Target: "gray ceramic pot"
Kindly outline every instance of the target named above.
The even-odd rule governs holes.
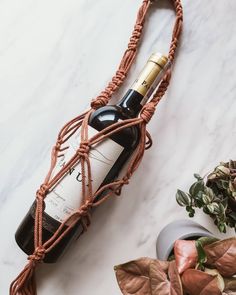
[[[199,224],[193,221],[189,220],[185,219],[187,220],[181,220],[175,221],[169,224],[162,229],[158,236],[156,246],[157,258],[161,260],[167,260],[173,249],[174,242],[179,239],[188,239],[205,236],[206,237],[214,237],[212,233],[210,232],[205,228]]]

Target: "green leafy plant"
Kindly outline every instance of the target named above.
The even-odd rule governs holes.
[[[189,217],[193,217],[195,213],[195,209],[198,208],[202,209],[204,213],[208,214],[214,221],[220,232],[226,233],[227,226],[234,228],[236,231],[236,161],[230,161],[226,163],[222,162],[204,179],[198,174],[194,174],[196,181],[190,186],[189,192],[185,192],[181,190],[177,190],[176,197],[177,202],[180,206],[185,207],[189,215]]]
[[[119,286],[123,295],[171,295],[231,295],[236,294],[236,279],[234,276],[236,273],[236,237],[220,241],[214,238],[203,237],[193,241],[189,240],[177,240],[174,245],[174,259],[170,261],[164,261],[148,258],[140,258],[114,267]]]

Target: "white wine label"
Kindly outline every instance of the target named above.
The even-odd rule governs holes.
[[[62,222],[80,207],[82,199],[82,185],[81,164],[79,161],[56,185],[48,194],[45,199],[45,212],[53,218],[61,222]],[[112,140],[108,138],[107,139],[93,146],[89,153],[91,168],[93,192],[95,192],[100,186],[116,161],[120,155],[124,148]],[[73,157],[80,144],[80,131],[79,131],[72,135],[68,141],[69,148],[65,152],[64,156],[60,158],[53,172],[53,176]],[[90,126],[88,126],[88,137],[90,138],[98,132],[98,131]]]

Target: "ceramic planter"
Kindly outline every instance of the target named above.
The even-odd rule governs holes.
[[[214,237],[212,233],[210,232],[205,228],[199,224],[193,221],[189,220],[185,219],[187,220],[181,220],[175,221],[169,224],[162,229],[158,236],[156,245],[157,259],[163,260],[167,260],[171,253],[173,249],[174,242],[179,239],[196,239],[203,236],[208,237]]]

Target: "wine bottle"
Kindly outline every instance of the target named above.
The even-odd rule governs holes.
[[[89,137],[95,134],[99,131],[119,121],[136,117],[139,113],[145,103],[146,103],[161,80],[168,67],[169,63],[168,58],[159,53],[153,53],[140,74],[131,87],[120,101],[115,105],[108,105],[100,108],[93,112],[89,120],[88,133]],[[92,175],[93,191],[98,190],[100,186],[111,182],[117,178],[119,173],[124,165],[128,160],[135,149],[139,141],[139,127],[135,126],[126,128],[114,134],[109,138],[98,144],[90,150],[89,154],[92,171]],[[81,166],[79,161],[48,193],[44,200],[43,226],[42,237],[44,243],[52,236],[63,221],[80,206],[81,200]],[[34,220],[36,203],[35,201],[22,221],[17,230],[15,236],[16,242],[23,251],[29,255],[33,253],[34,249]],[[63,254],[68,247],[83,231],[82,223],[79,220],[76,225],[72,228],[50,252],[46,254],[43,261],[47,263],[56,262],[59,257]],[[55,168],[54,174],[73,156],[80,144],[80,131],[77,132],[71,136],[68,143],[69,147]]]

